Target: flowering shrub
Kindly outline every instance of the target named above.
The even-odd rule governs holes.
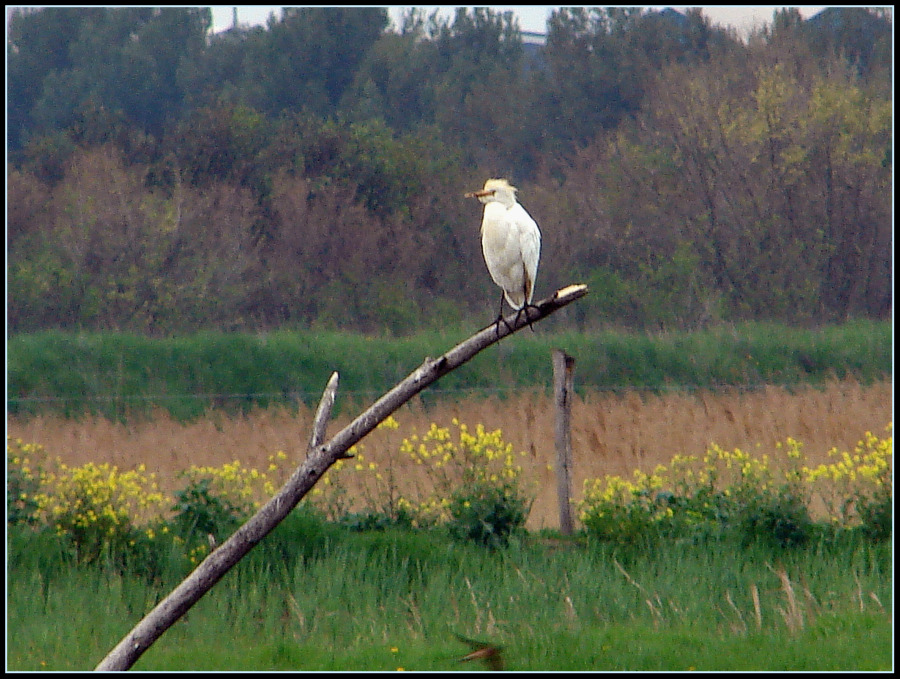
[[[761,540],[783,546],[803,544],[817,528],[809,512],[812,498],[820,495],[829,507],[831,525],[843,528],[861,527],[870,537],[881,539],[890,534],[892,503],[890,460],[892,453],[892,437],[880,439],[868,432],[852,453],[829,452],[838,461],[813,468],[805,466],[801,443],[791,438],[776,446],[787,458],[789,468],[779,471],[773,470],[768,454],[757,457],[739,449],[728,451],[712,444],[701,461],[693,456],[675,456],[668,467],[659,464],[650,476],[636,470],[633,481],[616,476],[585,480],[584,500],[580,503],[581,519],[587,532],[607,541],[629,543],[651,535],[704,536],[735,532],[745,541]]]
[[[875,539],[886,539],[891,535],[893,512],[892,489],[892,436],[881,439],[867,431],[851,453],[832,449],[827,455],[835,461],[812,468],[804,466],[801,471],[805,481],[815,488],[826,504],[832,522],[842,524],[858,523],[869,536]],[[887,433],[893,429],[890,423],[886,428]]]
[[[448,522],[449,533],[455,537],[491,547],[501,547],[505,545],[512,534],[523,526],[527,518],[529,504],[519,493],[514,484],[479,481],[470,486],[458,489],[451,497],[448,509],[451,518]]]
[[[617,476],[607,476],[603,481],[596,479],[585,481],[584,499],[581,503],[581,519],[588,532],[612,542],[627,544],[640,540],[651,527],[663,524],[674,516],[673,508],[667,505],[667,496],[656,493],[663,487],[664,479],[658,473],[665,470],[658,467],[652,476],[635,470],[633,482]]]
[[[333,475],[354,471],[358,474],[368,512],[350,515],[354,526],[372,527],[387,523],[415,526],[447,524],[452,534],[484,544],[497,545],[505,543],[511,533],[524,524],[530,504],[521,491],[519,479],[522,469],[516,462],[512,446],[504,441],[500,430],[488,431],[479,423],[471,433],[467,425],[453,418],[452,429],[433,423],[423,436],[415,434],[404,438],[381,466],[367,460],[362,446],[356,446],[350,450],[354,458],[337,462],[323,479],[322,488],[312,491],[316,500],[332,518],[349,515],[349,503],[346,483],[334,484]],[[399,468],[410,463],[422,469],[429,483],[418,486],[400,473]],[[378,426],[383,429],[395,430],[400,426],[392,416]]]
[[[188,485],[174,493],[175,505],[160,492],[154,474],[148,474],[144,465],[130,471],[121,471],[114,465],[90,463],[73,468],[58,461],[48,466],[42,447],[7,438],[7,483],[8,523],[48,527],[74,546],[80,561],[94,561],[102,555],[132,556],[146,561],[151,566],[163,547],[173,539],[183,547],[193,564],[209,551],[209,538],[221,542],[259,505],[259,500],[274,493],[272,477],[286,456],[282,451],[270,456],[267,472],[244,468],[238,461],[218,467],[192,467],[184,473]],[[175,513],[170,519],[167,509]]]
[[[158,516],[164,505],[164,496],[159,491],[153,474],[147,474],[143,464],[134,470],[120,472],[115,465],[88,463],[79,467],[70,467],[57,460],[55,470],[46,472],[42,477],[40,491],[36,493],[37,515],[59,535],[71,540],[82,560],[93,561],[107,548],[112,552],[127,550],[135,545],[140,538],[141,526]]]
[[[433,423],[424,437],[414,435],[401,442],[400,452],[422,467],[431,481],[431,490],[419,497],[415,507],[419,513],[447,523],[452,535],[490,546],[504,545],[512,533],[524,525],[530,504],[521,491],[518,483],[522,470],[516,462],[512,445],[504,442],[501,430],[487,431],[482,424],[477,424],[473,434],[466,425],[455,418],[451,421],[456,432]]]
[[[42,466],[46,463],[43,447],[35,444],[25,443],[20,439],[7,437],[7,524],[33,524],[37,522],[38,503],[36,498],[40,488],[42,476]]]
[[[791,438],[775,446],[788,463],[786,468],[774,469],[768,455],[755,456],[739,449],[729,451],[712,444],[702,457],[678,456],[648,474],[636,470],[630,479],[614,476],[587,480],[579,514],[588,534],[626,545],[654,535],[699,538],[735,533],[746,541],[762,540],[782,546],[800,545],[824,525],[813,521],[809,513],[814,499],[821,499],[827,518],[824,528],[859,530],[870,539],[885,540],[892,533],[892,435],[880,438],[868,432],[851,452],[829,451],[829,462],[812,467],[805,462],[801,443]],[[183,555],[195,564],[275,492],[273,480],[286,456],[281,451],[271,456],[265,473],[244,467],[237,461],[218,467],[192,467],[183,474],[187,484],[167,500],[159,490],[154,476],[142,466],[127,472],[105,463],[70,467],[59,461],[48,465],[42,447],[7,438],[8,524],[49,528],[75,546],[80,559],[90,561],[109,553],[123,553],[154,560],[165,545],[180,545]],[[527,518],[530,503],[521,489],[521,468],[511,445],[504,441],[501,430],[488,431],[479,423],[474,432],[454,418],[451,428],[433,424],[421,437],[415,434],[392,443],[381,466],[367,459],[361,445],[350,450],[356,457],[336,462],[312,494],[314,502],[327,509],[329,517],[364,529],[392,524],[411,526],[446,525],[452,535],[489,546],[502,546]],[[362,489],[363,513],[352,513],[346,474],[352,474]],[[390,417],[380,426],[389,432],[398,430],[397,421]],[[421,468],[423,475],[409,475],[409,467]]]
[[[280,463],[286,459],[285,453],[280,451],[268,457],[268,467],[266,472],[245,468],[236,460],[218,467],[204,466],[193,466],[181,475],[187,480],[187,485],[174,493],[176,501],[172,509],[175,513],[173,520],[177,536],[189,545],[191,561],[195,563],[211,543],[219,543],[230,536],[260,505],[260,499],[274,495],[275,488],[270,475],[277,471]]]

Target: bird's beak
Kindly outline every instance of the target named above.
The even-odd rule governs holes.
[[[464,197],[470,198],[475,197],[473,198],[478,198],[486,196],[491,195],[496,191],[493,190],[480,190],[471,192],[464,194]]]

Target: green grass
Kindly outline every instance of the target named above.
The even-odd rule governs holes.
[[[78,334],[50,331],[8,338],[8,411],[12,414],[60,413],[73,418],[90,412],[121,420],[160,406],[184,421],[202,416],[213,408],[235,413],[275,404],[293,407],[300,401],[314,406],[332,371],[339,371],[341,381],[339,407],[349,402],[370,403],[430,357],[438,356],[466,337],[466,333],[427,333],[395,339],[316,331],[260,334],[201,333],[185,337],[154,338],[114,333]],[[843,325],[812,330],[760,323],[721,327],[692,333],[634,334],[611,331],[597,334],[551,334],[523,332],[488,349],[423,393],[425,401],[469,394],[505,393],[524,388],[549,389],[552,379],[550,351],[559,346],[575,357],[577,390],[630,388],[653,389],[714,387],[728,384],[750,388],[763,384],[820,384],[831,378],[853,377],[865,383],[886,378],[892,371],[892,325],[888,322],[857,321]]]
[[[140,670],[469,670],[483,667],[457,661],[467,651],[455,633],[502,644],[507,670],[883,670],[892,667],[891,543],[871,544],[856,538],[782,551],[724,543],[691,544],[662,541],[626,550],[588,541],[528,535],[504,550],[490,551],[452,541],[441,532],[398,530],[356,533],[297,511],[152,646],[134,666]],[[170,569],[153,578],[70,563],[47,543],[36,542],[15,530],[9,545],[7,653],[9,670],[87,670],[92,668],[183,575]],[[782,568],[791,580],[794,595],[787,595],[777,571]],[[759,589],[761,623],[757,624],[751,588]]]

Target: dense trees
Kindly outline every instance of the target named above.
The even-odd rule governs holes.
[[[705,322],[727,318],[843,319],[855,315],[887,314],[891,302],[890,279],[891,210],[890,179],[890,102],[866,94],[845,70],[802,84],[784,63],[754,65],[738,79],[721,65],[692,72],[675,65],[663,71],[653,95],[658,104],[610,138],[606,135],[579,152],[566,186],[594,199],[584,210],[604,231],[605,238],[582,265],[586,270],[606,252],[611,268],[662,303],[646,308],[658,322]],[[634,187],[640,187],[640,201],[634,201]]]
[[[553,324],[674,327],[748,318],[812,323],[889,314],[891,308],[892,170],[891,15],[858,8],[830,9],[808,21],[785,9],[745,42],[710,24],[699,11],[564,8],[552,15],[545,47],[523,46],[513,14],[459,9],[451,21],[413,9],[394,30],[383,8],[294,8],[266,27],[207,36],[211,17],[207,9],[51,8],[13,13],[8,48],[8,318],[12,331],[51,327],[116,328],[161,333],[208,327],[236,328],[315,325],[394,333],[489,313],[493,292],[478,249],[479,206],[461,197],[490,176],[509,176],[544,232],[544,246],[537,295],[582,279],[596,292]]]
[[[179,80],[179,69],[183,64],[200,57],[211,22],[210,9],[124,8],[115,10],[84,8],[49,8],[38,11],[17,12],[10,21],[9,86],[10,144],[14,148],[31,136],[70,127],[84,110],[103,109],[119,112],[132,124],[145,131],[160,135],[165,125],[181,114],[184,92]]]

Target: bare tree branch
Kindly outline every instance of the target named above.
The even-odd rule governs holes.
[[[436,359],[430,358],[338,433],[326,444],[321,443],[337,387],[338,378],[335,372],[329,380],[316,414],[307,458],[272,499],[220,546],[207,556],[188,577],[136,625],[100,663],[95,669],[99,671],[127,670],[173,624],[207,592],[245,555],[287,516],[334,462],[347,456],[347,451],[408,400],[444,375],[467,362],[482,350],[506,336],[542,319],[586,294],[587,285],[572,285],[558,291],[552,296],[529,308],[529,314],[511,314],[503,323],[490,325]]]
[[[307,450],[307,457],[316,448],[324,442],[327,423],[330,417],[335,400],[335,395],[339,380],[338,373],[334,372],[328,382],[314,417],[311,435]]]

